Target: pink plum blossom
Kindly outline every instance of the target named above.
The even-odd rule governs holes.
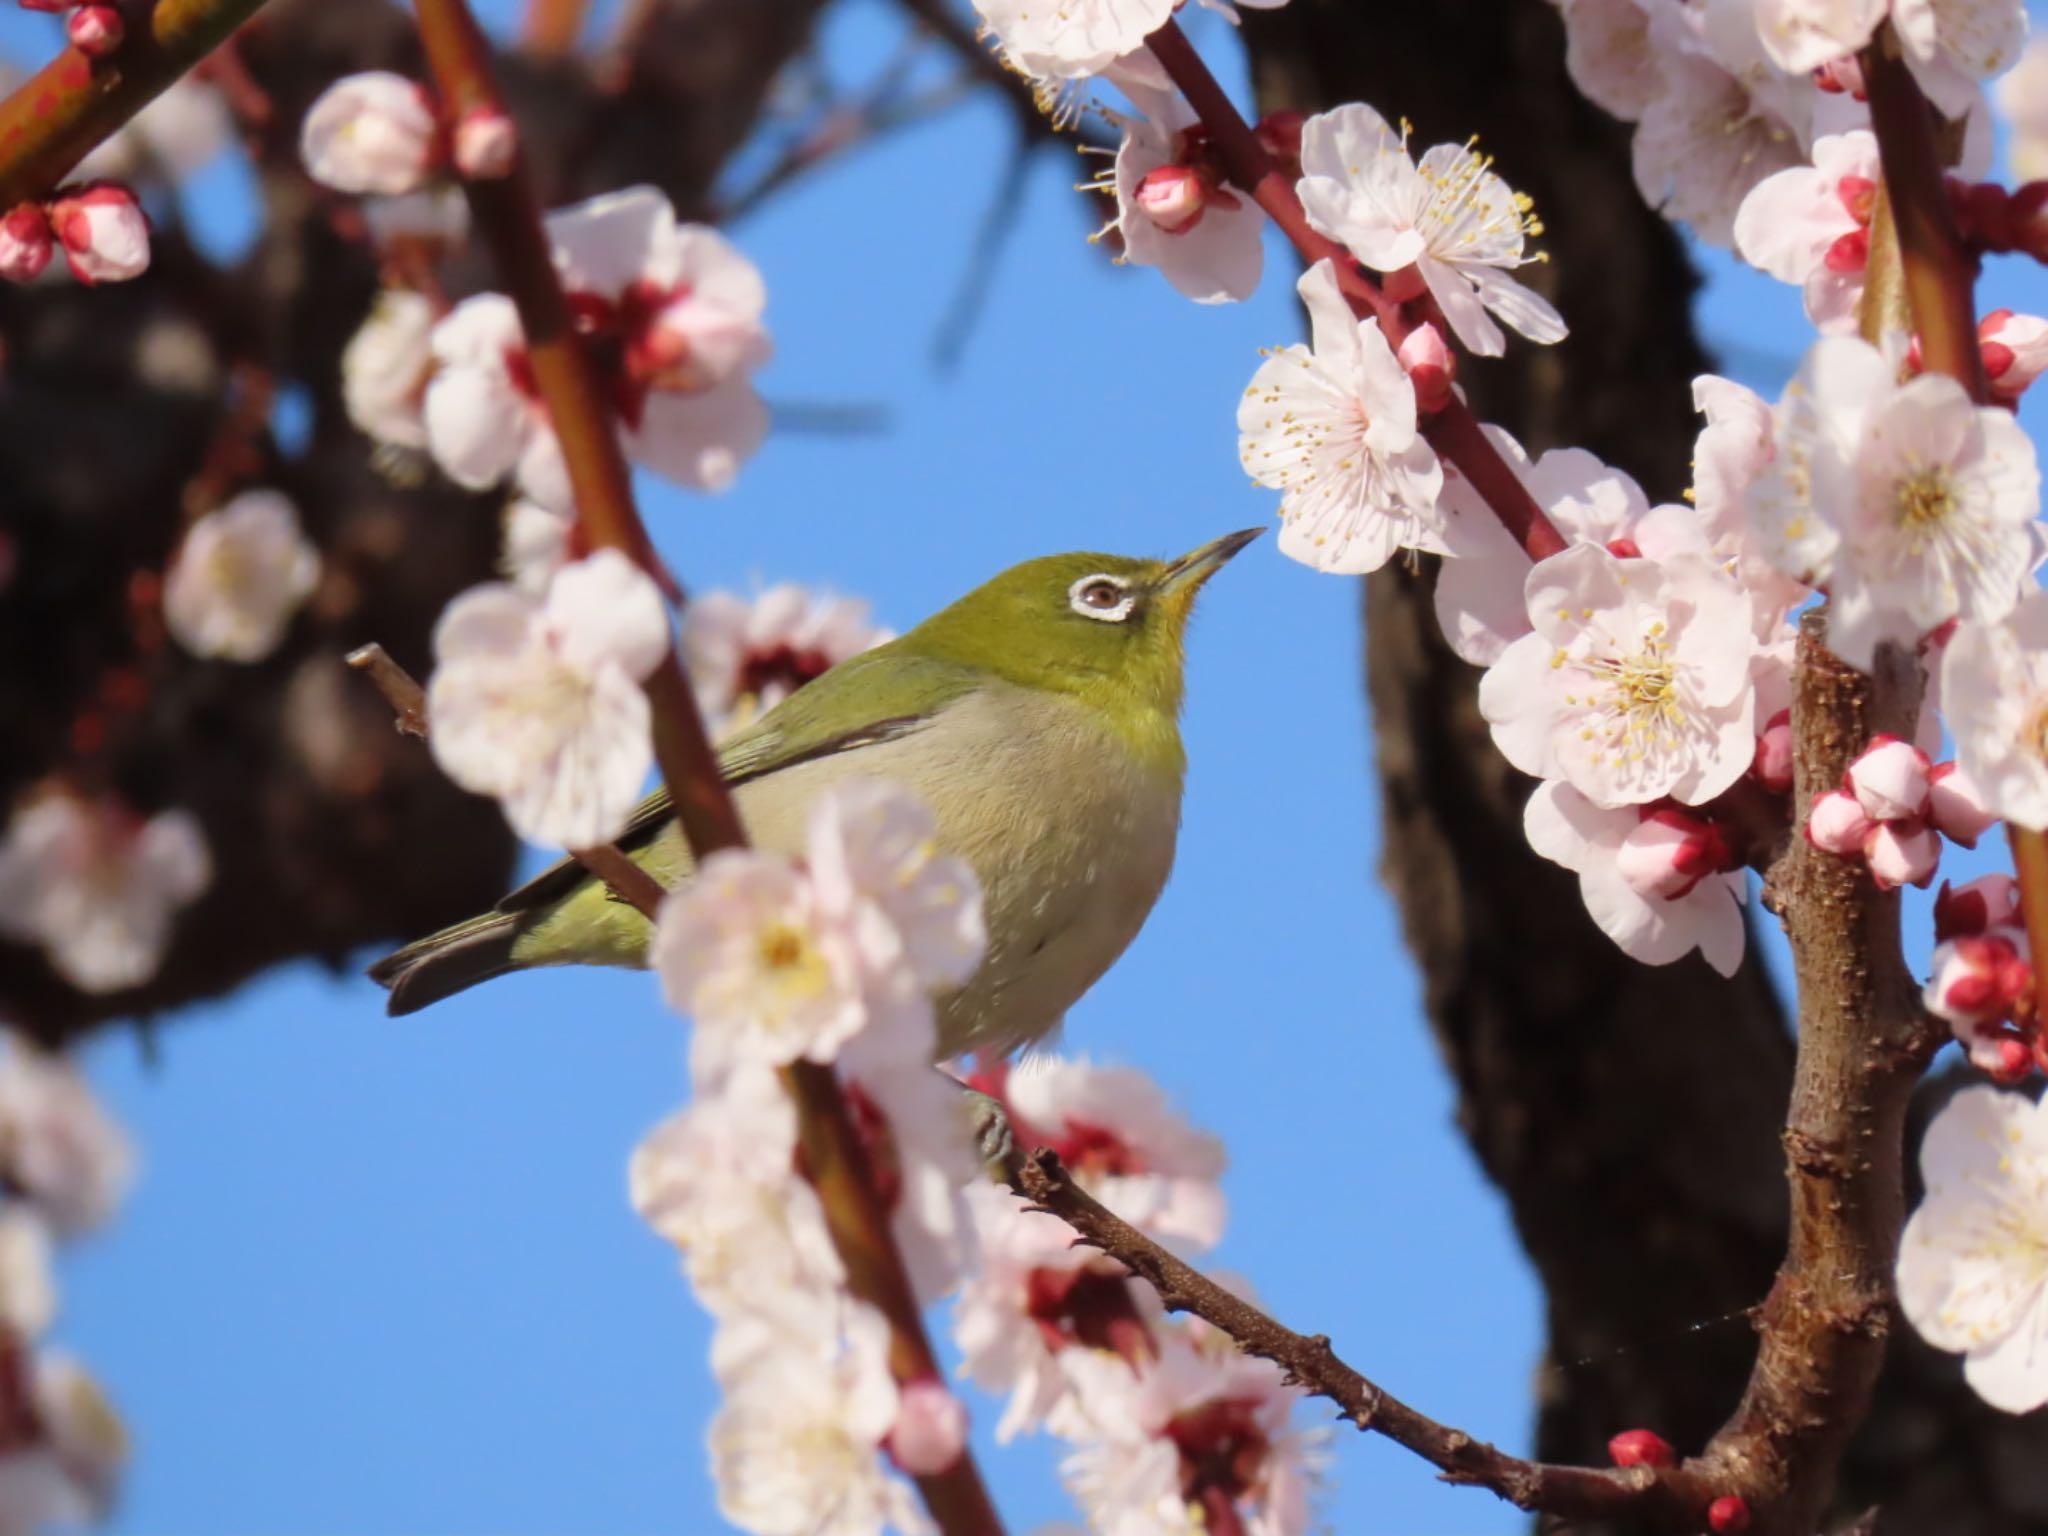
[[[1299,193],[1310,224],[1349,248],[1366,266],[1388,274],[1414,266],[1461,343],[1478,355],[1501,355],[1506,341],[1493,316],[1534,342],[1553,343],[1567,335],[1565,323],[1549,302],[1508,274],[1538,258],[1525,250],[1525,238],[1541,232],[1525,197],[1513,191],[1470,146],[1442,145],[1427,150],[1419,164],[1410,158],[1405,141],[1372,107],[1351,103],[1309,118],[1303,125]]]
[[[1979,344],[1994,399],[2009,406],[2015,406],[2024,392],[2048,366],[2048,321],[2038,316],[2019,314],[2003,307],[1985,316],[1979,324]]]
[[[823,593],[782,582],[749,599],[727,590],[713,590],[694,596],[683,612],[680,643],[685,666],[712,733],[722,736],[749,724],[792,692],[841,662],[893,638],[893,632],[875,624],[866,601]]]
[[[934,1476],[947,1472],[959,1462],[965,1447],[968,1422],[967,1408],[960,1398],[936,1379],[923,1379],[902,1385],[897,1419],[884,1444],[894,1464],[913,1476]]]
[[[1938,941],[1984,933],[1994,928],[2017,925],[2021,922],[2018,885],[2011,876],[1993,873],[1954,887],[1945,882],[1937,894],[1934,906],[1935,933]]]
[[[1572,80],[1581,93],[1612,116],[1631,124],[1641,118],[1651,103],[1656,82],[1658,42],[1651,35],[1648,0],[1556,0],[1567,30],[1566,66]]]
[[[119,184],[103,182],[67,188],[48,205],[49,221],[75,280],[88,285],[130,280],[141,275],[150,265],[149,223],[133,193]]]
[[[224,506],[198,518],[187,529],[163,582],[163,610],[167,630],[192,655],[242,662],[261,661],[280,646],[293,616],[318,583],[322,566],[318,550],[302,532],[295,505],[278,490],[263,488],[241,492]]]
[[[300,152],[309,174],[321,183],[343,193],[392,195],[413,192],[427,179],[435,164],[437,133],[433,106],[424,89],[414,81],[392,72],[374,71],[342,77],[327,88],[309,109],[301,127]]]
[[[1713,839],[1685,838],[1683,830],[1648,822],[1639,807],[1600,808],[1567,783],[1552,780],[1538,785],[1525,810],[1524,828],[1534,851],[1577,873],[1587,910],[1601,930],[1631,957],[1648,964],[1669,964],[1696,949],[1720,973],[1731,976],[1740,962],[1746,941],[1741,909],[1746,887],[1740,870],[1709,867],[1726,861],[1712,856]]]
[[[1944,651],[1941,667],[1942,710],[1955,740],[1958,764],[1982,793],[1987,809],[2018,825],[2036,830],[2048,829],[2048,593],[2030,592],[2008,619],[1998,623],[1961,623]]]
[[[2025,1413],[2048,1403],[2048,1106],[1994,1088],[1975,1086],[1962,1089],[1935,1116],[1922,1143],[1920,1160],[1927,1193],[1905,1228],[1897,1268],[1899,1304],[1915,1331],[1937,1348],[1964,1355],[1964,1380],[1991,1405],[2009,1413]]]
[[[1978,839],[2001,819],[1987,804],[1981,789],[1957,763],[1937,764],[1931,771],[1927,813],[1942,836],[1966,848],[1974,848]]]
[[[1876,826],[1855,795],[1840,789],[1817,795],[1810,809],[1804,832],[1809,842],[1823,851],[1843,857],[1861,857]]]
[[[1941,852],[1939,836],[1926,823],[1913,819],[1878,821],[1867,839],[1863,851],[1871,876],[1880,889],[1928,885],[1937,871]]]
[[[0,278],[17,283],[32,282],[47,268],[55,249],[54,237],[47,216],[39,204],[26,201],[9,210],[0,221]]]
[[[2024,0],[1891,0],[1891,19],[1907,61],[1924,93],[1946,117],[1961,119],[1978,107],[1982,82],[2005,71],[2018,59],[2028,31]]]
[[[155,974],[167,950],[176,914],[199,897],[212,882],[212,862],[198,821],[185,810],[167,810],[145,820],[112,799],[89,800],[61,791],[38,794],[17,806],[0,843],[0,937],[40,946],[57,972],[72,985],[90,993],[113,993],[142,984]]]
[[[1401,548],[1446,553],[1436,503],[1444,478],[1435,453],[1418,435],[1415,390],[1375,321],[1357,319],[1339,291],[1333,265],[1326,259],[1309,268],[1296,285],[1311,321],[1312,347],[1293,345],[1269,353],[1238,403],[1239,460],[1256,483],[1282,491],[1280,549],[1291,557],[1322,571],[1355,575],[1380,568]]]
[[[1880,735],[1846,769],[1844,789],[1856,797],[1865,815],[1875,821],[1917,818],[1925,814],[1931,766],[1925,754],[1912,744],[1894,736]]]
[[[1881,172],[1874,134],[1862,130],[1820,138],[1814,145],[1811,166],[1795,166],[1765,178],[1744,198],[1734,223],[1734,242],[1742,258],[1780,280],[1802,287],[1807,315],[1823,334],[1854,334],[1868,256],[1869,227]]]
[[[1794,75],[1809,72],[1862,48],[1887,12],[1888,0],[1754,0],[1757,26],[1765,50],[1778,67]]]
[[[1867,669],[1882,641],[1911,645],[1951,617],[1995,621],[2012,611],[2037,557],[2038,472],[2032,443],[2005,410],[1975,407],[1959,384],[1943,375],[1923,374],[1901,385],[1880,350],[1855,337],[1830,337],[1815,344],[1776,411],[1775,456],[1751,486],[1748,505],[1758,538],[1779,570],[1829,592],[1829,644],[1845,661]]]
[[[1528,577],[1525,600],[1533,631],[1511,643],[1481,680],[1479,702],[1499,748],[1515,767],[1540,778],[1562,778],[1599,806],[1644,804],[1669,795],[1688,806],[1706,803],[1726,789],[1751,765],[1755,747],[1753,664],[1755,649],[1748,598],[1723,570],[1698,555],[1677,555],[1664,562],[1620,557],[1597,545],[1577,545],[1534,566]]]
[[[499,582],[471,588],[448,606],[433,634],[436,666],[428,688],[432,753],[451,778],[466,789],[498,797],[514,830],[530,841],[582,848],[609,841],[623,830],[652,762],[648,706],[640,684],[665,654],[670,640],[667,613],[654,583],[621,553],[602,550],[558,571],[540,598]]]
[[[1134,265],[1154,267],[1185,297],[1206,304],[1246,299],[1256,288],[1263,266],[1264,215],[1250,197],[1228,188],[1191,110],[1177,97],[1169,98],[1164,122],[1144,117],[1119,119],[1124,133],[1107,183],[1119,206],[1114,224],[1122,240],[1122,259]]]

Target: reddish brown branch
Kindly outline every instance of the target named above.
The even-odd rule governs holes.
[[[594,546],[620,549],[658,579],[664,576],[633,499],[624,455],[592,366],[571,318],[521,152],[507,175],[464,183],[473,219],[520,314],[535,382],[559,438],[583,528]],[[782,1082],[797,1106],[802,1156],[854,1295],[878,1309],[892,1326],[892,1368],[902,1381],[941,1376],[869,1159],[830,1067],[799,1062],[782,1070]],[[721,774],[693,695],[673,648],[647,682],[657,759],[688,845],[697,860],[746,844],[745,830]],[[451,123],[472,110],[506,112],[491,69],[489,46],[464,0],[417,0],[420,28],[428,63]],[[1002,1526],[971,1454],[963,1453],[950,1470],[916,1479],[927,1506],[944,1536],[1000,1536]]]
[[[156,0],[128,18],[127,37],[111,57],[95,62],[70,46],[0,103],[0,210],[48,194],[91,151],[203,58],[261,6],[264,0]]]
[[[526,51],[545,57],[563,56],[574,51],[580,39],[588,10],[588,0],[530,0],[521,32],[521,45]]]
[[[1011,1185],[1037,1208],[1064,1219],[1081,1237],[1148,1281],[1171,1310],[1191,1312],[1228,1334],[1244,1351],[1276,1363],[1301,1387],[1336,1404],[1354,1427],[1383,1435],[1438,1467],[1447,1482],[1486,1488],[1521,1508],[1571,1518],[1621,1517],[1674,1530],[1704,1529],[1707,1505],[1721,1492],[1695,1474],[1678,1470],[1585,1468],[1538,1463],[1518,1458],[1432,1419],[1393,1396],[1337,1357],[1327,1336],[1297,1334],[1189,1266],[1102,1205],[1075,1183],[1053,1151],[1039,1148],[1016,1169]]]
[[[1195,111],[1231,180],[1251,195],[1285,233],[1306,263],[1330,259],[1340,288],[1360,318],[1376,318],[1392,347],[1398,348],[1412,326],[1397,305],[1362,270],[1346,248],[1314,229],[1308,220],[1293,183],[1282,173],[1174,20],[1149,37],[1147,46]],[[1424,423],[1424,434],[1446,462],[1461,472],[1534,561],[1564,550],[1566,542],[1491,442],[1463,400],[1456,397]]]

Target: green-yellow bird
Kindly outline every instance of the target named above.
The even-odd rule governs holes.
[[[843,662],[793,694],[723,746],[720,765],[755,844],[774,851],[800,852],[812,798],[846,778],[898,780],[931,810],[942,844],[968,861],[982,883],[989,943],[979,971],[940,1003],[940,1054],[1008,1050],[1048,1032],[1133,940],[1169,876],[1179,823],[1185,758],[1178,727],[1186,620],[1200,586],[1260,531],[1235,532],[1169,562],[1076,552],[1031,561],[1008,570],[898,638]],[[572,861],[561,862],[509,896],[493,911],[418,941],[379,962],[369,974],[390,989],[389,1012],[403,1015],[504,972],[558,964],[645,965],[651,925]],[[687,878],[692,864],[664,792],[647,801],[619,841],[633,859],[670,888]]]

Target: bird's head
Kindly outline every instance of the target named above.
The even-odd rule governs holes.
[[[980,668],[1019,686],[1069,693],[1105,711],[1124,726],[1142,731],[1159,715],[1170,725],[1182,698],[1183,635],[1194,600],[1203,583],[1262,531],[1250,529],[1228,535],[1167,561],[1082,552],[1033,559],[1001,573],[902,637],[904,649]]]

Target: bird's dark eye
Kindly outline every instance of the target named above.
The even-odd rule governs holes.
[[[1106,622],[1121,622],[1130,615],[1135,600],[1125,582],[1106,573],[1081,577],[1069,589],[1069,606],[1078,615]]]
[[[1124,594],[1120,587],[1107,580],[1097,579],[1083,587],[1080,594],[1081,600],[1090,607],[1103,610],[1113,608],[1122,601]]]

